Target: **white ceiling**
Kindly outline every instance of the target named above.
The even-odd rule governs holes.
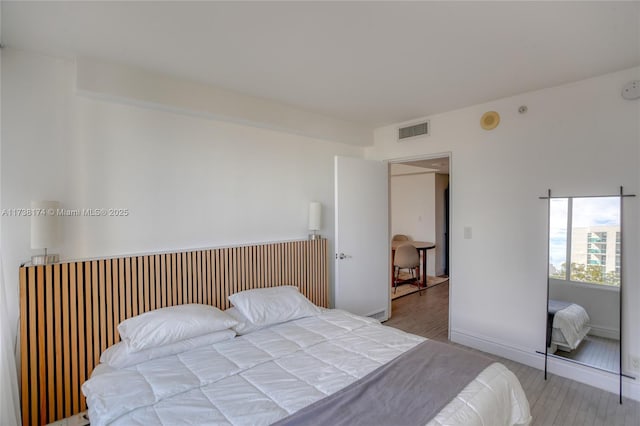
[[[86,57],[131,65],[213,85],[374,127],[443,112],[532,90],[553,86],[640,65],[640,3],[634,2],[226,2],[58,2],[2,1],[2,43],[8,46],[67,57]]]

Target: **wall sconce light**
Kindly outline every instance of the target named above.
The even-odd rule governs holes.
[[[31,260],[33,265],[44,265],[59,262],[59,254],[48,254],[47,250],[58,246],[60,242],[59,223],[59,219],[57,212],[61,204],[57,201],[31,201],[32,212],[31,221],[31,249],[44,249],[44,255],[38,255],[32,256]]]
[[[322,207],[321,203],[315,201],[310,203],[309,208],[309,224],[308,229],[313,232],[309,236],[309,240],[314,240],[323,238],[317,232],[321,230],[322,214]]]

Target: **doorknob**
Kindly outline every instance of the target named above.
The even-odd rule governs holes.
[[[343,253],[338,254],[340,255],[336,254],[336,259],[340,259],[343,260],[341,259],[351,258],[352,256],[344,254],[345,253]]]

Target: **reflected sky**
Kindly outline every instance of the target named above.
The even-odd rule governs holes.
[[[566,198],[550,199],[550,221],[549,244],[549,262],[559,269],[561,264],[565,262],[566,258],[567,221],[568,209],[568,199]]]
[[[619,226],[620,220],[619,213],[620,201],[619,197],[600,197],[596,198],[575,198],[573,201],[573,227],[606,226]]]

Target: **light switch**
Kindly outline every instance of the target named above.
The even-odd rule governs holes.
[[[472,228],[469,226],[465,226],[464,229],[464,239],[471,239],[472,237]]]

